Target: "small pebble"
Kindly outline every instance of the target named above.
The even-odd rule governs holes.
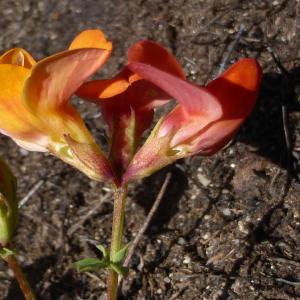
[[[203,174],[199,173],[197,176],[201,184],[205,187],[206,187],[210,184],[211,180],[210,180],[205,176]]]
[[[164,280],[165,283],[170,283],[171,281],[169,277],[165,277]]]
[[[178,244],[183,246],[184,245],[186,244],[186,240],[184,238],[180,237],[178,240]]]
[[[223,215],[228,217],[231,216],[231,210],[228,208],[226,208],[222,210]]]
[[[184,256],[184,258],[183,263],[186,264],[190,264],[191,262],[191,258],[188,256]]]

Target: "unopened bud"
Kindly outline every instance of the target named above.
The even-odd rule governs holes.
[[[18,206],[16,194],[16,179],[13,174],[8,165],[4,161],[4,160],[0,158],[0,246],[5,246],[10,240],[14,232],[16,226],[18,213]]]

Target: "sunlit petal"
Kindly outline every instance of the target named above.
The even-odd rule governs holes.
[[[91,30],[86,30],[77,35],[70,45],[69,50],[77,49],[82,48],[96,48],[108,50],[110,53],[112,49],[112,43],[106,39],[104,34],[101,30],[95,29],[89,29]]]
[[[30,69],[36,64],[36,62],[33,58],[26,50],[19,48],[13,48],[4,53],[0,58],[0,64],[11,64],[21,66]]]
[[[44,147],[46,143],[42,125],[35,116],[30,113],[23,104],[21,97],[25,81],[30,75],[30,71],[27,69],[16,65],[2,64],[0,67],[0,132],[13,138],[16,139],[24,140],[30,143],[37,143],[40,147]]]

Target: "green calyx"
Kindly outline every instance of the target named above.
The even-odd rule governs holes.
[[[17,223],[18,211],[18,203],[16,193],[17,186],[16,179],[13,174],[8,165],[4,161],[0,156],[0,246],[5,246],[10,240],[14,232]]]
[[[122,265],[124,261],[127,254],[128,245],[126,245],[119,250],[113,257],[110,257],[110,256],[107,250],[101,245],[96,245],[97,249],[101,252],[102,256],[102,259],[96,258],[88,258],[77,261],[74,265],[78,272],[87,272],[91,271],[98,272],[102,269],[109,269],[113,270],[120,275],[124,277],[128,274],[128,269]]]

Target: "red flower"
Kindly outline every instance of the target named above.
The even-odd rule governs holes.
[[[101,109],[103,116],[109,127],[110,146],[110,158],[117,174],[121,177],[135,153],[141,137],[144,131],[150,127],[153,118],[154,108],[167,102],[171,97],[149,81],[143,79],[125,66],[121,72],[112,79],[106,80],[98,80],[85,83],[77,92],[78,96],[88,99],[101,105]],[[142,41],[137,43],[129,49],[128,56],[128,63],[138,62],[148,64],[171,74],[181,79],[185,79],[184,73],[181,67],[174,57],[165,49],[153,42],[149,41]]]
[[[124,176],[125,181],[144,177],[180,158],[196,154],[207,155],[213,154],[223,147],[234,135],[253,109],[258,95],[262,72],[260,67],[255,59],[241,59],[218,78],[209,83],[206,87],[199,87],[187,81],[150,64],[134,62],[127,67],[142,78],[147,80],[178,101],[178,105],[167,115],[160,120],[145,143],[133,158]]]

